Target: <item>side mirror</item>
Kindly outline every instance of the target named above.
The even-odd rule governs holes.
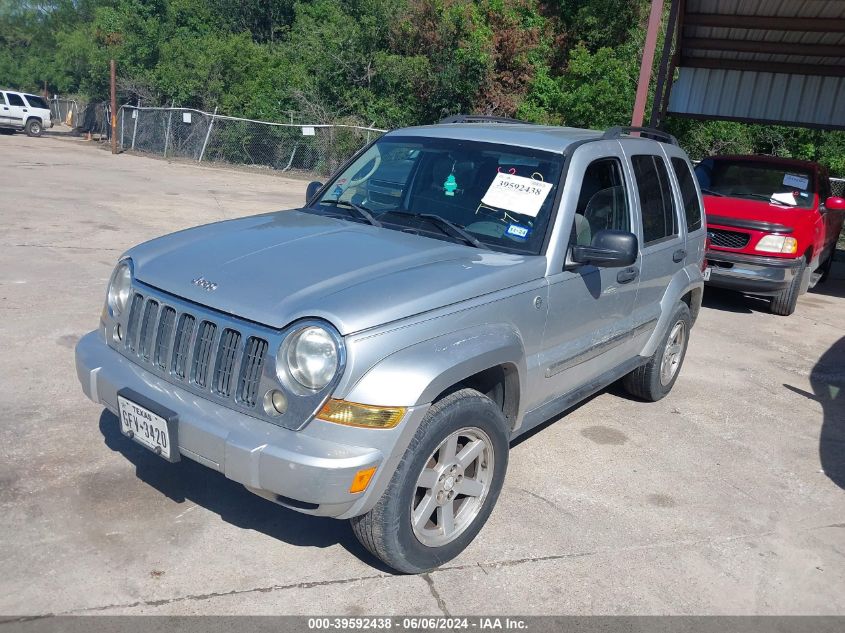
[[[323,183],[316,181],[312,181],[307,185],[306,194],[306,205],[313,198],[323,185]]]
[[[626,267],[635,263],[638,255],[638,241],[636,236],[632,233],[625,231],[607,229],[599,231],[594,235],[590,246],[578,245],[573,245],[570,250],[570,259],[577,264],[592,264],[598,267]]]
[[[830,196],[825,202],[825,206],[826,210],[831,211],[845,211],[845,198],[834,196]]]

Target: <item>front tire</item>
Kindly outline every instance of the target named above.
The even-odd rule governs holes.
[[[672,316],[668,330],[661,343],[647,363],[636,369],[624,377],[623,385],[630,394],[647,401],[655,402],[666,396],[671,390],[680,373],[688,345],[691,322],[689,307],[681,301],[676,308]]]
[[[36,119],[30,119],[26,124],[25,130],[27,135],[31,137],[40,137],[43,131],[43,126],[41,121]]]
[[[778,294],[772,297],[770,307],[770,311],[774,314],[782,316],[789,316],[795,311],[797,304],[798,297],[801,293],[801,286],[803,282],[807,265],[806,260],[802,259],[800,264],[789,286]]]
[[[422,573],[451,560],[465,549],[483,527],[499,496],[507,467],[509,446],[506,420],[501,410],[492,400],[472,389],[462,389],[433,404],[411,441],[387,488],[373,509],[361,516],[351,519],[353,532],[365,548],[393,569],[405,573]]]

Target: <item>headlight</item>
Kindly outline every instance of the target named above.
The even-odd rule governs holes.
[[[132,272],[131,266],[127,259],[119,263],[113,274],[108,288],[107,301],[113,316],[118,317],[125,310],[131,290]]]
[[[319,326],[307,326],[291,334],[283,344],[277,359],[285,359],[289,372],[298,383],[307,388],[316,390],[321,389],[331,382],[334,377],[338,367],[338,347],[333,336],[324,328]]]
[[[797,247],[798,243],[796,239],[792,237],[788,237],[780,235],[765,235],[756,245],[755,250],[763,252],[782,253],[793,254],[797,252]]]

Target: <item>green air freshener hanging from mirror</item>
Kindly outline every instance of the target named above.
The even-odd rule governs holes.
[[[454,196],[458,186],[455,178],[454,173],[450,173],[443,185],[445,195],[450,196]]]

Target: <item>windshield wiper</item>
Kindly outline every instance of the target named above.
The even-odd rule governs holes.
[[[467,243],[477,248],[486,250],[490,250],[489,247],[481,242],[460,226],[443,217],[433,214],[424,213],[417,216],[426,219],[438,225],[446,233],[444,227],[448,228]]]
[[[721,197],[726,197],[726,194],[721,193],[713,190],[702,188],[701,191],[706,194]]]
[[[422,218],[436,225],[446,234],[457,238],[474,247],[485,250],[491,250],[488,246],[479,241],[462,227],[440,216],[434,214],[424,213],[419,214],[406,211],[396,210],[385,211],[384,215],[391,214],[411,218]]]
[[[776,199],[772,196],[767,196],[763,194],[759,194],[750,192],[740,192],[733,195],[742,196],[762,199],[768,201],[771,203],[776,203],[786,207],[791,208],[794,206],[780,200]]]
[[[349,201],[334,199],[329,199],[327,200],[321,200],[319,204],[333,204],[339,206],[343,206],[355,211],[369,223],[374,226],[381,227],[382,225],[368,210],[361,206]]]

